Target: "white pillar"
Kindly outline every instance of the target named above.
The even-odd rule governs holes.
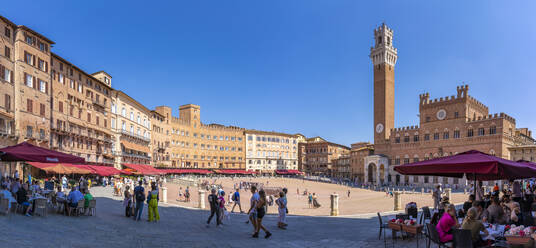
[[[339,212],[338,207],[338,203],[339,195],[337,194],[331,194],[331,216],[338,216]]]
[[[397,211],[402,209],[401,194],[399,191],[395,191],[397,192],[394,192],[394,211]]]
[[[451,192],[451,188],[447,188],[446,190],[445,188],[446,198],[447,196],[449,200],[452,204]]]
[[[165,203],[167,203],[167,187],[162,187],[162,201]]]
[[[199,195],[199,202],[198,207],[201,209],[205,209],[205,192],[204,190],[200,190],[198,191]]]

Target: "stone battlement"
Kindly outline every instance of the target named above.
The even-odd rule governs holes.
[[[457,86],[457,95],[448,96],[444,97],[436,98],[431,100],[428,92],[419,95],[420,103],[420,107],[436,107],[440,105],[444,105],[456,102],[462,101],[466,101],[470,104],[477,108],[481,109],[481,111],[488,112],[488,107],[473,97],[469,96],[468,93],[469,88],[468,85],[464,85],[460,86]]]
[[[391,133],[395,132],[406,131],[417,131],[419,130],[419,126],[417,125],[415,126],[410,126],[394,128],[391,129]]]
[[[515,124],[516,120],[512,117],[506,114],[501,112],[501,113],[490,114],[482,117],[472,118],[468,118],[467,123],[469,123],[481,121],[493,120],[500,119],[504,119],[509,121]]]

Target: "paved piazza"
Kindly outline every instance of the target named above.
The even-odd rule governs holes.
[[[27,217],[20,215],[0,216],[0,232],[7,234],[0,236],[0,243],[4,247],[189,247],[346,247],[364,247],[383,246],[383,239],[378,241],[378,221],[375,215],[357,215],[350,217],[288,216],[289,230],[276,229],[277,216],[273,215],[266,215],[264,224],[274,235],[268,240],[263,238],[255,239],[251,238],[251,226],[244,223],[247,218],[245,214],[233,214],[230,220],[225,221],[223,228],[217,228],[214,223],[207,229],[205,222],[208,216],[208,211],[181,207],[171,204],[160,204],[159,209],[161,219],[160,223],[147,223],[147,207],[145,206],[142,221],[136,222],[129,218],[124,217],[121,199],[112,195],[112,188],[94,187],[90,189],[97,200],[97,215],[93,217],[67,217],[51,213],[46,217]],[[415,241],[398,241],[396,247],[415,247]],[[291,203],[289,206],[292,211],[296,211],[297,207]],[[359,200],[358,194],[352,196]],[[424,245],[423,239],[420,245]]]
[[[387,197],[385,193],[357,188],[353,188],[329,183],[325,183],[289,178],[233,178],[223,177],[218,179],[205,179],[212,183],[221,184],[227,195],[233,192],[234,184],[242,181],[263,183],[265,187],[284,187],[288,188],[288,200],[289,211],[294,215],[322,216],[326,216],[330,214],[330,194],[335,193],[339,194],[339,215],[350,215],[392,211],[394,206],[394,199],[391,197]],[[183,192],[186,187],[178,184],[168,183],[168,202],[174,204],[190,207],[198,207],[198,188],[192,188],[192,198],[190,203],[186,203],[181,201],[177,201],[178,190],[181,186]],[[409,202],[416,202],[419,208],[423,206],[433,206],[432,198],[430,193],[421,194],[420,188],[417,194],[403,194],[402,199],[403,206]],[[312,209],[308,207],[307,197],[302,195],[305,189],[318,195],[318,200],[321,205],[319,209]],[[452,193],[453,203],[463,203],[468,197],[460,193]],[[248,207],[251,193],[241,190],[241,195],[243,207]],[[277,213],[276,207],[269,207],[269,213]],[[350,197],[347,197],[347,190],[351,190]],[[296,195],[299,188],[300,196]],[[205,198],[206,206],[208,206],[208,202]]]

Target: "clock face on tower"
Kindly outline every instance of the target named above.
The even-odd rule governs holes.
[[[446,111],[444,109],[440,109],[437,113],[436,115],[437,119],[441,120],[445,119],[446,115]]]
[[[379,133],[383,132],[384,127],[382,123],[378,123],[376,126],[376,132]]]

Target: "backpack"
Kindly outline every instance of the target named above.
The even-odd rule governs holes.
[[[145,200],[145,196],[141,190],[135,192],[136,201],[139,202],[143,202]]]
[[[232,199],[233,201],[237,201],[237,192],[235,192],[232,197]]]

